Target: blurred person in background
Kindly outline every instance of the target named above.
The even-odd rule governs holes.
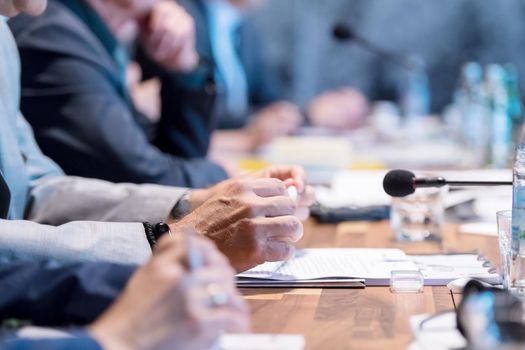
[[[305,122],[301,108],[297,105],[287,101],[282,91],[280,82],[275,77],[276,73],[270,69],[262,56],[260,42],[267,35],[265,29],[256,31],[249,23],[249,14],[266,1],[260,0],[180,0],[179,2],[194,18],[197,30],[197,50],[204,59],[213,63],[218,91],[215,111],[219,129],[213,135],[211,152],[218,153],[225,151],[252,151],[269,142],[276,137],[293,133]],[[368,111],[367,102],[363,95],[352,89],[342,88],[330,92],[326,92],[317,98],[312,99],[305,111],[312,125],[336,128],[350,128],[358,126]]]
[[[381,0],[293,0],[289,1],[269,0],[268,5],[262,8],[251,19],[250,23],[257,30],[265,30],[259,51],[270,64],[272,71],[277,72],[279,85],[284,87],[288,98],[298,104],[305,104],[323,91],[349,86],[365,95],[370,101],[383,100],[400,101],[401,84],[407,73],[405,69],[370,52],[354,42],[342,43],[333,38],[332,31],[336,24],[345,23],[357,33],[379,47],[405,57],[417,57],[425,63],[431,97],[430,113],[440,113],[452,100],[463,64],[469,61],[477,61],[482,64],[512,62],[517,65],[521,76],[525,75],[525,47],[523,41],[525,6],[522,0],[504,0],[497,2],[470,0],[445,0],[437,2],[414,0],[385,1]],[[522,83],[521,90],[523,95],[525,87]]]
[[[200,62],[195,47],[194,23],[190,16],[173,1],[150,0],[146,1],[51,0],[46,11],[34,20],[23,14],[9,21],[21,54],[22,64],[22,111],[34,129],[36,138],[44,153],[52,158],[70,175],[98,178],[116,182],[146,183],[190,187],[205,187],[226,179],[227,175],[223,168],[194,153],[184,153],[189,144],[206,143],[211,132],[209,117],[214,98],[212,70]],[[163,88],[162,111],[168,123],[157,128],[134,106],[126,80],[126,70],[133,45],[138,40],[151,62],[164,68],[161,78]],[[177,139],[179,148],[171,147],[169,152],[157,145],[171,138]]]
[[[165,220],[173,232],[192,230],[211,239],[228,257],[236,270],[244,270],[268,260],[283,260],[293,255],[293,244],[302,236],[302,225],[298,217],[312,202],[312,189],[307,186],[304,171],[297,167],[275,167],[224,182],[210,188],[191,191],[181,188],[153,185],[117,184],[100,180],[66,176],[59,167],[42,153],[36,144],[32,131],[19,110],[20,83],[20,63],[13,37],[3,17],[0,22],[0,239],[0,256],[28,260],[53,259],[61,263],[71,263],[81,261],[104,261],[132,264],[143,264],[151,255],[151,250],[162,233],[157,226]],[[297,201],[287,194],[287,186],[296,186],[300,195]],[[39,19],[26,16],[26,23],[30,24]],[[53,37],[40,39],[39,43],[43,45]]]

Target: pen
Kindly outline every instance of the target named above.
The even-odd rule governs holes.
[[[187,263],[189,271],[194,271],[202,267],[204,263],[204,259],[200,250],[197,249],[195,245],[195,233],[189,230],[184,233],[184,236],[187,248]]]

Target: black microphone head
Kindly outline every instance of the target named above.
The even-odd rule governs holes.
[[[403,197],[411,194],[415,192],[415,174],[409,171],[405,170],[392,170],[385,175],[383,182],[383,188],[387,194],[393,197]]]
[[[354,33],[351,27],[348,26],[344,24],[339,23],[334,26],[332,33],[334,38],[335,38],[342,41],[346,41],[354,39]]]

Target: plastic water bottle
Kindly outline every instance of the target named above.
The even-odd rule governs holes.
[[[461,73],[460,86],[456,94],[456,103],[462,118],[462,131],[463,141],[471,151],[474,157],[476,165],[481,166],[486,163],[490,140],[489,133],[488,122],[489,112],[487,107],[485,92],[483,88],[483,70],[480,64],[475,62],[469,62],[464,65]]]
[[[413,56],[409,58],[415,68],[406,72],[405,81],[401,90],[401,108],[408,124],[416,120],[428,116],[430,113],[430,92],[428,76],[426,70],[426,66],[424,60],[418,56]]]
[[[512,64],[505,65],[506,77],[506,87],[508,95],[508,114],[511,120],[513,125],[512,138],[514,145],[518,142],[521,132],[521,126],[523,122],[523,107],[519,85],[519,77],[517,68]]]
[[[512,217],[512,226],[511,259],[511,285],[515,287],[520,294],[525,294],[525,140],[523,137],[517,148],[513,170],[513,194]]]
[[[506,84],[506,73],[502,66],[493,64],[486,67],[486,86],[488,107],[490,112],[490,126],[492,131],[491,138],[492,149],[490,155],[490,165],[494,168],[505,168],[509,166],[512,147],[512,120],[508,113],[508,105],[509,99]]]

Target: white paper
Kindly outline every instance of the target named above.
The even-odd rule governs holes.
[[[397,249],[306,249],[297,252],[296,257],[286,262],[280,262],[266,263],[237,276],[241,278],[252,278],[278,280],[283,281],[343,278],[354,278],[365,279],[368,285],[375,282],[388,286],[392,270],[417,270],[415,264],[408,260],[404,252]]]
[[[425,285],[445,285],[453,280],[466,277],[477,278],[492,284],[498,284],[500,278],[498,274],[490,271],[493,266],[484,266],[485,261],[478,259],[477,254],[445,255],[431,255],[409,256],[399,249],[335,249],[326,248],[322,249],[307,249],[298,251],[296,257],[288,261],[266,263],[238,275],[239,279],[248,278],[265,280],[284,281],[334,279],[364,279],[367,285],[389,285],[392,271],[396,270],[407,271],[421,271],[425,279]]]
[[[426,255],[416,256],[412,255],[408,258],[413,260],[425,278],[425,285],[443,285],[453,280],[464,278],[473,278],[481,280],[491,284],[500,284],[500,277],[492,265],[485,260],[479,258],[478,254],[454,254],[452,255]]]
[[[241,334],[237,335],[227,334],[221,337],[220,343],[216,350],[303,350],[305,346],[305,340],[303,335],[288,335],[266,334]]]
[[[391,199],[383,190],[383,181],[386,171],[344,171],[335,173],[330,189],[323,187],[316,188],[316,198],[321,205],[333,208],[351,206],[363,207],[365,206],[390,205]]]
[[[316,196],[319,203],[326,207],[338,207],[357,206],[355,207],[382,205],[390,205],[392,199],[383,191],[383,179],[387,171],[342,171],[335,173],[330,188],[322,187],[316,188]],[[460,191],[448,194],[445,199],[445,207],[448,208],[471,200],[475,201],[475,212],[484,219],[495,220],[496,211],[510,208],[511,202],[512,188],[508,186],[486,187],[477,187],[466,187]],[[430,176],[442,176],[451,181],[512,181],[512,174],[511,170],[474,170],[470,171],[447,171],[437,172],[423,171]]]

